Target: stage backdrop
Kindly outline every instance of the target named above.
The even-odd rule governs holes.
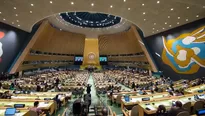
[[[17,58],[21,51],[25,46],[25,44],[27,44],[30,34],[26,32],[21,30],[5,24],[0,22],[0,72],[7,72],[12,65],[16,58]]]
[[[181,78],[188,79],[193,79],[205,76],[205,23],[205,19],[203,19],[187,24],[167,31],[156,35],[145,38],[145,42],[150,50],[153,57],[160,71],[164,72],[163,73],[166,77],[170,77],[174,80],[183,79]]]

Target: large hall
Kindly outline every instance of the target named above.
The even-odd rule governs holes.
[[[0,0],[0,116],[205,116],[205,11],[205,0]]]

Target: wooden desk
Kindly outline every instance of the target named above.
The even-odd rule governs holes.
[[[185,89],[185,93],[194,93],[198,91],[199,90],[205,90],[205,84],[201,84],[203,85],[197,85],[199,86],[192,87]]]
[[[16,113],[16,116],[29,116],[29,110],[27,109],[16,109],[20,111],[19,113]],[[6,108],[1,108],[0,111],[0,116],[4,116],[5,114]]]

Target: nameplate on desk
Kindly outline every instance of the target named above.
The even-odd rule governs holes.
[[[24,108],[25,106],[25,104],[14,104],[14,108]]]
[[[149,98],[142,98],[142,101],[149,101],[151,99]]]

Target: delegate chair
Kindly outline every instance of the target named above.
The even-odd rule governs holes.
[[[131,116],[139,116],[138,106],[137,105],[133,107],[131,111]]]
[[[198,101],[194,104],[192,113],[195,114],[197,110],[205,108],[204,107],[204,101]]]
[[[186,102],[188,103],[185,103],[182,107],[185,109],[190,113],[191,113],[191,102]]]
[[[185,111],[181,112],[178,114],[176,115],[179,116],[190,116],[189,112]]]

